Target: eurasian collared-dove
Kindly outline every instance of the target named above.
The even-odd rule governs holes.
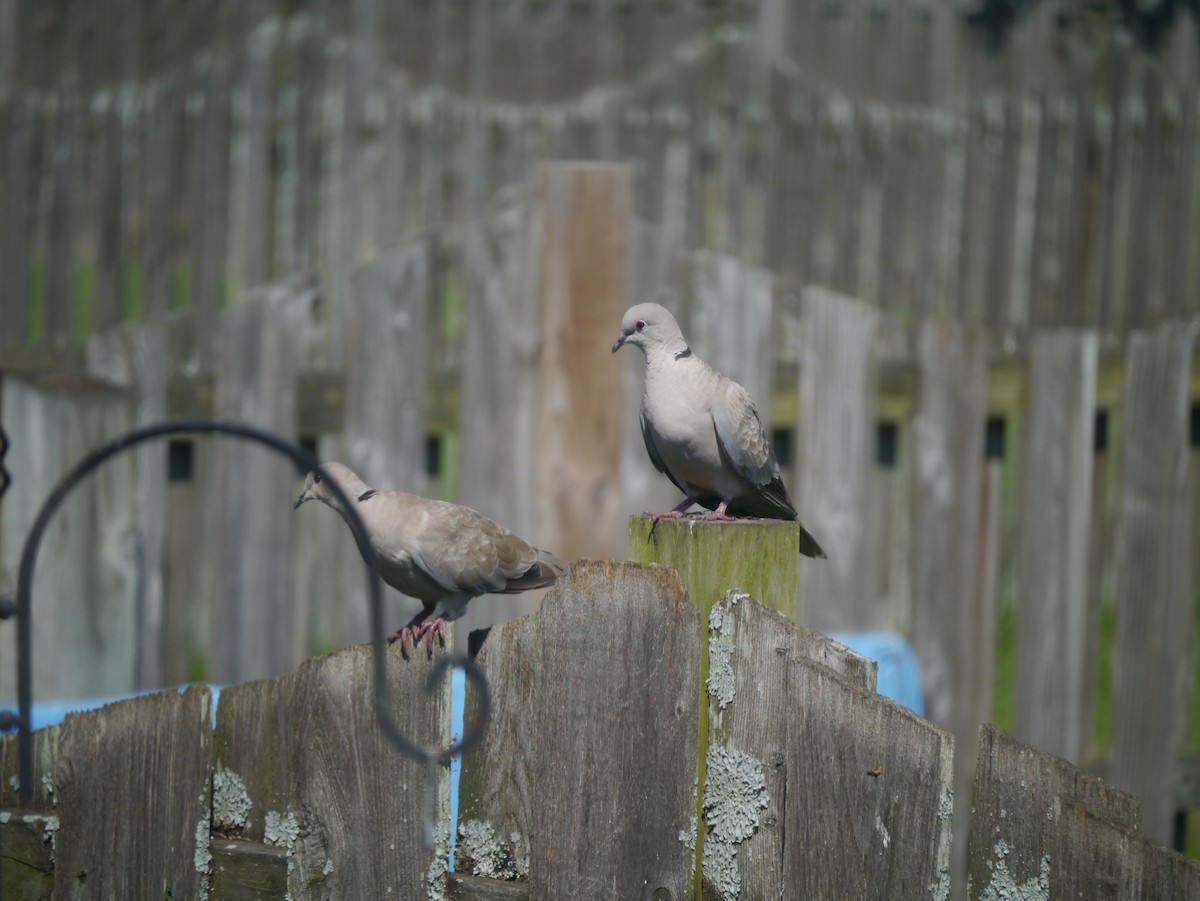
[[[320,500],[346,517],[328,483],[332,479],[355,504],[374,552],[381,578],[395,589],[424,603],[423,609],[409,623],[389,636],[389,642],[399,639],[404,650],[410,637],[415,648],[426,634],[431,654],[435,633],[445,643],[444,623],[460,618],[472,598],[489,593],[516,593],[551,585],[566,566],[565,560],[537,548],[472,508],[397,491],[379,491],[370,488],[352,471],[341,463],[327,463],[307,475],[304,489],[293,505],[293,510],[310,499]]]
[[[706,518],[727,519],[737,515],[792,520],[799,517],[780,476],[780,469],[753,402],[746,390],[699,359],[688,346],[673,315],[659,304],[647,303],[631,307],[622,318],[621,333],[612,348],[613,354],[627,343],[641,348],[646,358],[646,376],[640,419],[645,446],[655,468],[666,475],[687,496],[674,510],[657,516],[680,516],[695,502],[712,511]],[[800,525],[800,553],[813,557],[826,557],[818,542]]]

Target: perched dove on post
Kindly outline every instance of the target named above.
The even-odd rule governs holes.
[[[631,307],[622,318],[621,333],[612,347],[613,354],[627,343],[640,348],[646,357],[646,376],[640,419],[645,446],[653,465],[685,493],[685,499],[670,512],[653,516],[679,516],[696,502],[711,511],[704,518],[726,520],[738,515],[798,521],[798,514],[780,477],[780,468],[751,397],[743,388],[699,359],[688,346],[674,317],[663,307],[652,302]],[[818,542],[800,525],[800,553],[812,557],[826,557]]]
[[[327,482],[333,480],[354,503],[375,554],[380,576],[391,587],[422,602],[425,607],[409,623],[389,636],[389,642],[399,639],[406,654],[406,642],[411,638],[414,650],[426,634],[430,654],[435,634],[445,643],[445,623],[461,617],[472,598],[489,593],[516,593],[552,585],[567,564],[558,557],[534,546],[472,508],[397,491],[379,491],[370,488],[352,471],[341,463],[327,463],[307,475],[304,489],[293,505],[294,510],[308,500],[318,499],[347,517]]]

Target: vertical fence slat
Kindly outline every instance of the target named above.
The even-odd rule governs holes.
[[[862,513],[870,504],[875,427],[872,412],[874,394],[873,340],[879,325],[879,312],[861,301],[811,286],[803,295],[803,342],[799,388],[801,428],[793,499],[803,521],[829,556],[802,568],[798,621],[825,630],[880,628],[891,625],[872,590],[876,582],[875,561],[867,560],[868,536]]]
[[[568,559],[585,555],[606,558],[615,557],[624,502],[619,484],[622,429],[626,427],[621,392],[612,389],[619,377],[607,344],[600,336],[615,335],[628,301],[629,258],[632,222],[632,172],[627,166],[603,164],[547,165],[542,176],[544,219],[540,257],[537,386],[533,467],[536,475],[534,538]]]
[[[1078,771],[1070,762],[1018,741],[991,724],[980,728],[977,762],[969,824],[969,876],[971,901],[991,898],[1006,888],[1041,885],[1044,898],[1046,873],[1061,826],[1055,824],[1053,813],[1055,798],[1064,792],[1094,813],[1134,830],[1141,824],[1138,800]],[[957,820],[960,835],[967,838],[967,820]],[[1051,893],[1050,897],[1080,897]],[[1083,897],[1112,897],[1087,893]]]
[[[686,842],[695,809],[701,651],[699,614],[675,574],[665,568],[603,562],[574,563],[533,616],[505,624],[492,631],[477,660],[491,686],[493,721],[480,747],[463,758],[456,867],[470,873],[468,836],[494,835],[491,844],[515,844],[515,857],[527,859],[530,897],[645,897],[664,887],[673,898],[692,898],[693,851]],[[645,767],[652,761],[671,762],[648,781]],[[477,709],[469,696],[466,715],[468,723]]]
[[[0,281],[0,348],[24,343],[29,336],[30,267],[33,243],[31,238],[38,181],[39,160],[33,149],[36,145],[35,112],[30,101],[18,98],[0,101],[0,270],[6,274]]]
[[[435,810],[434,834],[448,834],[449,770],[435,763],[433,770],[401,753],[380,731],[373,702],[372,648],[360,645],[304,662],[298,669],[279,678],[231,686],[221,692],[214,740],[213,814],[227,836],[284,846],[288,853],[288,897],[300,901],[330,898],[424,897],[443,884],[448,849],[443,836],[435,853],[424,848],[423,824],[427,809]],[[397,646],[387,650],[386,672],[389,711],[401,734],[427,748],[445,747],[449,740],[450,677],[427,693],[426,684],[434,664],[421,653],[405,659]],[[228,814],[239,809],[239,803],[249,805],[242,823]],[[362,567],[351,577],[363,579]]]
[[[952,732],[959,752],[955,764],[954,806],[956,822],[965,822],[969,809],[970,779],[979,722],[986,718],[973,705],[983,696],[978,687],[982,676],[973,644],[981,626],[978,609],[979,479],[983,454],[986,376],[983,339],[979,332],[928,322],[921,329],[919,352],[921,383],[914,429],[915,523],[913,575],[913,645],[923,666],[922,677],[929,719]],[[961,845],[955,851],[953,883],[960,882],[964,860]]]
[[[246,442],[217,438],[209,481],[200,485],[213,526],[208,536],[213,572],[212,610],[209,625],[211,664],[208,677],[221,683],[275,675],[291,666],[292,633],[290,552],[292,531],[289,504],[298,491],[294,467],[280,456]],[[249,423],[294,440],[296,436],[296,373],[302,362],[313,302],[307,291],[296,294],[286,286],[273,286],[248,297],[242,304],[222,311],[218,321],[213,412],[219,417]]]
[[[1018,624],[1015,711],[1017,737],[1076,762],[1087,747],[1083,713],[1087,611],[1089,595],[1088,552],[1092,483],[1091,473],[1098,341],[1094,332],[1054,331],[1034,335],[1030,348],[1029,411],[1026,418],[1019,529]]]
[[[1172,830],[1174,760],[1185,734],[1185,712],[1191,685],[1193,593],[1190,584],[1189,535],[1193,514],[1188,505],[1188,394],[1196,327],[1176,323],[1130,335],[1123,395],[1123,456],[1117,559],[1116,631],[1113,656],[1112,777],[1115,784],[1138,795],[1144,803],[1146,834],[1160,842],[1168,841]]]

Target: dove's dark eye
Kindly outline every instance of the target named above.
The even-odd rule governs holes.
[[[314,473],[314,484],[319,484],[322,480],[320,473]]]
[[[646,322],[643,320],[638,320],[635,324],[635,329],[640,332],[640,331],[644,330],[646,326]]]

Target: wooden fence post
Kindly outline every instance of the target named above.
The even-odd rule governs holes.
[[[626,165],[548,164],[541,175],[544,211],[540,260],[536,440],[532,462],[537,481],[534,537],[568,559],[585,555],[610,559],[616,555],[623,503],[619,479],[622,432],[625,422],[621,391],[617,389],[609,346],[628,303],[629,248],[632,218],[632,170]]]
[[[866,511],[870,509],[875,443],[873,342],[880,318],[878,311],[859,300],[811,286],[804,292],[802,320],[804,326],[799,388],[801,428],[793,499],[801,512],[801,518],[827,552],[828,559],[802,569],[798,621],[824,631],[891,627],[889,611],[880,608],[880,598],[874,594],[878,561],[869,559]]]
[[[1028,412],[1025,424],[1025,452],[1021,464],[1021,518],[1019,526],[1018,627],[1015,718],[1015,732],[1020,739],[1077,763],[1087,744],[1084,734],[1084,673],[1088,596],[1088,551],[1091,508],[1094,416],[1098,342],[1094,332],[1052,331],[1034,335],[1031,347]]]
[[[1191,678],[1193,594],[1191,588],[1190,523],[1193,513],[1188,504],[1188,393],[1196,326],[1168,322],[1152,331],[1132,333],[1127,354],[1123,406],[1123,468],[1118,532],[1116,618],[1113,671],[1112,781],[1142,799],[1146,833],[1160,843],[1170,841],[1174,811],[1172,799],[1175,757],[1183,740]]]

